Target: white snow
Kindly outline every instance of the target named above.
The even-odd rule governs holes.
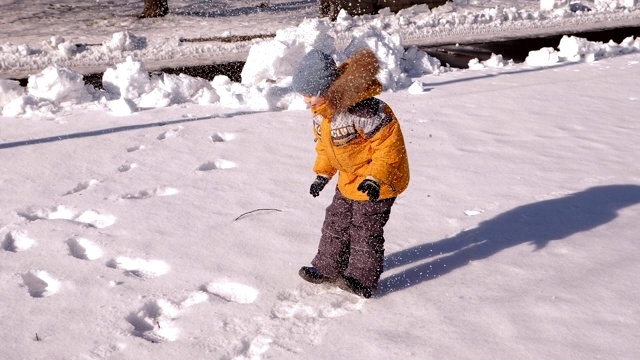
[[[566,36],[554,48],[533,49],[524,64],[514,64],[495,53],[488,61],[471,60],[469,70],[453,70],[411,45],[574,31],[578,29],[629,25],[640,18],[638,4],[582,2],[593,10],[577,13],[564,6],[541,12],[539,1],[458,1],[430,10],[422,5],[393,14],[353,17],[343,12],[335,24],[316,19],[316,2],[270,2],[270,7],[258,10],[253,2],[170,1],[173,13],[164,19],[135,19],[143,4],[119,0],[90,3],[0,0],[0,75],[0,162],[3,166],[0,181],[0,354],[7,359],[472,359],[638,359],[640,273],[637,225],[640,214],[639,124],[640,39],[631,37],[617,44]],[[325,210],[333,194],[330,185],[315,199],[308,194],[315,154],[309,109],[289,88],[291,72],[301,54],[313,47],[330,52],[339,63],[359,47],[373,48],[383,64],[384,99],[400,119],[410,159],[412,184],[398,199],[387,227],[385,272],[372,299],[365,300],[328,285],[308,285],[296,273],[314,257]],[[183,75],[147,73],[162,66],[247,59],[239,84],[222,75],[208,81]],[[179,42],[179,38],[269,34],[276,37],[245,42]],[[82,73],[106,69],[100,90],[83,82]],[[29,78],[26,88],[9,78]]]

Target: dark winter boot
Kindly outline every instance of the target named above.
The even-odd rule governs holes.
[[[372,289],[366,286],[361,283],[356,279],[348,276],[342,276],[336,281],[336,285],[343,290],[344,290],[365,298],[370,298],[372,294]]]
[[[321,274],[315,267],[311,267],[303,266],[299,271],[299,276],[308,282],[315,284],[319,284],[327,282],[332,282],[331,279]]]

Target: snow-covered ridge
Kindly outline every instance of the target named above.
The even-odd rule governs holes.
[[[140,110],[164,107],[181,103],[216,104],[229,108],[246,108],[256,111],[269,111],[301,109],[307,108],[300,97],[290,91],[291,74],[299,58],[313,47],[333,55],[338,62],[343,61],[358,49],[367,48],[374,50],[381,63],[382,70],[377,76],[387,90],[409,89],[411,93],[421,93],[422,86],[411,79],[428,74],[438,74],[452,70],[441,65],[439,61],[414,46],[405,49],[398,35],[370,29],[359,33],[343,50],[337,47],[332,26],[325,21],[316,19],[304,21],[299,27],[280,30],[274,39],[261,42],[252,47],[243,70],[241,83],[235,83],[225,76],[217,76],[211,81],[184,75],[163,74],[150,76],[144,62],[129,56],[125,61],[107,69],[102,78],[103,89],[97,89],[85,83],[81,74],[64,67],[49,66],[38,74],[29,77],[26,89],[22,88],[16,80],[0,80],[0,107],[3,116],[35,115],[49,117],[68,108],[86,107],[110,109],[115,115],[128,115]],[[579,38],[565,36],[560,43],[558,49],[546,48],[531,52],[526,61],[528,66],[547,66],[566,61],[593,61],[603,58],[640,51],[640,39],[629,37],[619,44],[594,42]],[[511,62],[504,61],[500,55],[495,55],[484,63],[474,59],[469,64],[471,69],[513,66]],[[104,46],[135,47],[145,43],[133,34],[123,34]]]

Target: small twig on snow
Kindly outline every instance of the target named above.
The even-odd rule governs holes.
[[[261,209],[256,209],[242,214],[235,219],[233,220],[235,221],[239,220],[241,218],[246,215],[259,211],[276,211],[281,212],[283,211],[279,209],[267,208],[263,208]]]
[[[35,340],[37,341],[41,341],[41,340],[36,332],[35,336]]]

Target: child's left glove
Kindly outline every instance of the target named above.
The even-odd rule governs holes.
[[[367,178],[361,182],[357,188],[358,191],[365,193],[368,195],[370,201],[374,202],[377,201],[380,195],[380,187],[379,183],[375,180],[370,178]]]

